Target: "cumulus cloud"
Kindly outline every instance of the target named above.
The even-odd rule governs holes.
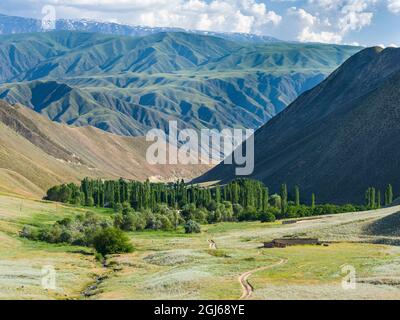
[[[342,42],[342,37],[339,35],[332,32],[323,31],[319,32],[315,32],[311,31],[309,27],[305,27],[298,36],[298,40],[302,42],[309,42],[330,43],[335,43],[337,44]]]
[[[111,21],[125,24],[155,27],[176,27],[209,31],[254,33],[274,36],[286,40],[290,40],[338,43],[352,42],[357,39],[357,32],[371,25],[374,20],[377,8],[387,7],[386,13],[400,14],[400,0],[0,0],[0,13],[14,14],[16,15],[41,17],[41,10],[46,4],[55,6],[58,18],[86,18],[94,20]],[[274,2],[272,11],[270,3]],[[398,38],[390,41],[397,42]]]
[[[378,0],[308,0],[309,13],[303,8],[297,8],[293,7],[288,10],[288,16],[297,20],[297,27],[298,32],[296,36],[297,40],[303,41],[338,43],[342,43],[346,35],[352,31],[358,31],[371,24],[373,20],[374,14],[372,9]]]
[[[321,18],[308,12],[302,8],[291,7],[287,12],[287,20],[290,21],[290,28],[295,31],[295,36],[298,41],[305,42],[335,43],[339,43],[342,42],[342,36],[334,32],[330,31],[331,25],[329,18]]]
[[[394,12],[392,13],[399,14],[400,12],[400,0],[388,0],[388,7],[389,11]]]
[[[179,27],[187,29],[194,29],[225,32],[264,33],[268,27],[278,25],[281,21],[282,17],[272,10],[268,10],[265,4],[259,0],[143,0],[25,0],[24,8],[28,6],[37,8],[41,5],[52,5],[56,7],[57,16],[65,18],[85,18],[111,21],[136,25],[168,27]],[[8,2],[14,5],[22,0],[1,0],[0,9]]]

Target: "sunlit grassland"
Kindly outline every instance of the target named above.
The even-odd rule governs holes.
[[[170,232],[158,231],[130,232],[129,236],[135,248],[133,253],[109,257],[107,269],[94,259],[91,249],[29,241],[17,236],[23,225],[40,226],[53,223],[61,218],[92,211],[103,216],[111,216],[114,211],[105,209],[89,209],[0,195],[0,298],[23,299],[84,299],[82,293],[101,275],[107,275],[92,292],[91,299],[238,299],[241,295],[241,287],[238,278],[242,273],[273,265],[283,259],[287,260],[286,264],[279,265],[267,270],[255,271],[249,279],[255,290],[252,299],[265,299],[332,298],[336,299],[367,298],[400,298],[397,280],[400,276],[400,251],[397,247],[364,243],[335,243],[328,246],[302,246],[279,249],[262,249],[262,242],[277,237],[296,234],[305,235],[322,230],[321,234],[331,239],[333,234],[338,232],[338,225],[345,225],[347,233],[351,221],[358,221],[354,230],[358,232],[360,223],[366,223],[370,217],[375,219],[390,212],[385,211],[332,216],[284,226],[279,222],[264,224],[259,222],[225,223],[202,226],[202,234],[186,235],[182,227]],[[57,290],[44,290],[41,285],[41,269],[48,264],[54,266],[57,272]],[[356,290],[343,290],[341,284],[343,276],[340,269],[345,265],[353,266],[360,281]],[[219,250],[209,250],[209,240],[215,240]]]
[[[23,225],[42,226],[53,222],[61,218],[83,211],[83,209],[71,208],[48,202],[24,199],[1,195],[0,202],[0,299],[70,299],[81,298],[81,292],[91,283],[97,274],[103,272],[102,268],[96,261],[88,248],[46,244],[41,242],[34,242],[23,239],[18,236],[18,232],[22,229]],[[47,290],[42,287],[42,269],[50,265],[56,269],[56,290]]]

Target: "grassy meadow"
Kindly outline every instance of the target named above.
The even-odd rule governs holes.
[[[400,299],[400,249],[396,246],[382,244],[381,236],[360,234],[363,226],[397,212],[400,208],[396,207],[369,212],[354,213],[303,220],[293,224],[283,225],[279,222],[263,224],[259,222],[225,223],[202,226],[202,234],[186,235],[182,228],[172,232],[155,231],[133,232],[128,234],[136,250],[129,254],[115,255],[108,258],[106,266],[95,260],[90,249],[82,247],[58,245],[30,241],[19,237],[18,233],[24,225],[40,226],[52,223],[61,218],[89,211],[105,216],[114,214],[111,210],[86,209],[0,194],[0,299],[239,299],[242,293],[239,276],[248,271],[255,270],[248,279],[254,290],[251,299],[368,299],[379,298]],[[302,246],[268,249],[261,248],[263,242],[280,236],[317,236],[322,240],[336,241],[326,246]],[[344,290],[341,285],[343,275],[341,269],[345,264],[355,267],[358,282],[355,290]],[[56,290],[44,289],[41,284],[42,268],[50,265],[56,269]],[[209,240],[215,240],[218,250],[209,250]],[[259,268],[274,265],[283,258],[285,263],[263,270]],[[359,237],[355,237],[349,230],[353,226]]]

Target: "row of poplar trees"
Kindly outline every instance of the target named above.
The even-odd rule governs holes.
[[[284,214],[287,212],[289,204],[288,197],[288,189],[286,184],[282,184],[281,187],[280,191],[281,205],[281,213]],[[295,186],[293,192],[293,201],[295,206],[299,206],[301,205],[300,198],[300,188],[297,186]],[[311,193],[311,207],[314,208],[316,204],[316,198],[315,193]]]
[[[212,200],[218,203],[226,201],[246,207],[253,207],[259,210],[264,210],[268,207],[269,197],[269,192],[267,187],[259,181],[247,179],[238,179],[222,187],[218,186],[210,188],[205,188],[194,185],[186,185],[183,180],[175,183],[158,183],[131,181],[127,181],[123,179],[112,181],[93,180],[86,178],[81,182],[81,187],[83,202],[86,206],[109,207],[113,207],[117,204],[129,202],[133,208],[138,210],[143,209],[154,209],[158,204],[163,203],[173,208],[181,208],[187,204],[193,203],[200,207],[207,207]]]
[[[382,206],[382,200],[384,205],[387,206],[392,204],[393,202],[393,189],[391,184],[389,184],[386,188],[384,194],[384,198],[383,200],[382,198],[382,194],[380,190],[374,187],[370,187],[366,190],[365,197],[365,202],[366,206],[372,209],[379,208],[383,207]]]
[[[279,197],[279,202],[275,204],[269,195],[269,189],[260,181],[249,179],[237,179],[224,186],[218,186],[205,188],[195,185],[186,185],[183,180],[173,183],[152,183],[148,181],[143,182],[133,181],[128,181],[123,179],[106,181],[86,178],[81,181],[80,187],[73,184],[58,186],[51,188],[47,193],[47,199],[50,200],[76,204],[80,204],[91,207],[105,207],[112,208],[119,204],[127,202],[136,210],[147,209],[154,209],[160,204],[167,204],[169,207],[178,209],[182,208],[187,204],[196,204],[197,207],[208,207],[211,202],[221,203],[225,201],[235,204],[239,204],[244,208],[255,208],[258,212],[263,211],[267,211],[271,201],[273,205],[281,209],[283,214],[287,212],[289,205],[300,206],[300,190],[296,185],[293,190],[292,203],[288,202],[288,193],[286,184],[282,185],[280,194],[272,197]],[[315,208],[315,195],[312,194],[311,205]]]

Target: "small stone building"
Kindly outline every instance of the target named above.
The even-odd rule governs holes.
[[[281,239],[275,239],[270,242],[264,242],[264,248],[284,248],[288,246],[303,245],[321,245],[321,243],[318,239],[314,238],[285,238]]]

